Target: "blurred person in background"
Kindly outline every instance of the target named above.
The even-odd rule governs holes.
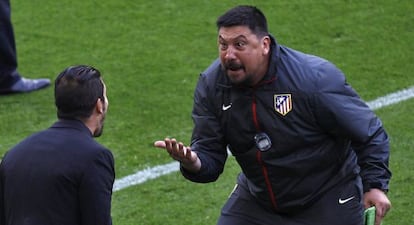
[[[10,0],[0,0],[0,95],[15,93],[20,93],[29,92],[41,89],[50,86],[50,80],[42,78],[43,79],[28,79],[21,76],[17,70],[17,55],[15,43],[14,33],[11,21],[11,13]]]

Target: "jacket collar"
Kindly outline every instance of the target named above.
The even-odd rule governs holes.
[[[263,79],[263,81],[266,81],[273,80],[276,78],[277,70],[277,64],[279,60],[280,56],[280,47],[276,40],[273,36],[269,34],[269,36],[271,40],[270,50],[270,54],[268,68],[267,72]]]
[[[92,134],[89,129],[82,121],[76,119],[70,120],[72,119],[60,119],[52,125],[51,128],[66,128],[79,130],[80,132],[85,134],[89,136],[92,136]]]

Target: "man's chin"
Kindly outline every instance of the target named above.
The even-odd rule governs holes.
[[[95,137],[96,138],[101,136],[103,132],[104,131],[100,130],[98,131],[95,133],[94,133],[93,137]]]
[[[101,127],[94,132],[93,137],[100,137],[102,135],[103,131],[103,124]]]
[[[242,84],[244,81],[244,75],[242,70],[235,71],[231,70],[227,70],[227,75],[230,80],[233,84]]]

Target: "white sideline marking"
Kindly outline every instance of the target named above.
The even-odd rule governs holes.
[[[412,86],[408,88],[397,92],[392,93],[382,97],[380,97],[373,101],[367,103],[369,107],[373,110],[375,110],[384,107],[401,102],[407,100],[411,98],[414,98],[414,86]]]
[[[151,180],[170,173],[175,172],[179,170],[179,163],[175,161],[170,163],[153,167],[139,171],[135,174],[129,175],[120,179],[115,180],[113,187],[113,191],[117,191],[133,185],[135,185],[143,183],[149,180]]]
[[[137,173],[115,180],[113,188],[113,192],[118,191],[131,186],[141,184],[147,181],[158,178],[158,177],[169,174],[174,172],[179,171],[179,163],[175,161],[170,163],[149,168],[137,172]],[[367,103],[370,108],[374,110],[394,104],[407,100],[414,97],[414,86],[387,95],[382,97],[377,98],[377,99]]]

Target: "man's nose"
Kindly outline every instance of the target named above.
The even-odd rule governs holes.
[[[228,48],[225,53],[225,59],[235,59],[236,57],[235,52],[236,52],[234,48],[232,47],[228,47]]]

